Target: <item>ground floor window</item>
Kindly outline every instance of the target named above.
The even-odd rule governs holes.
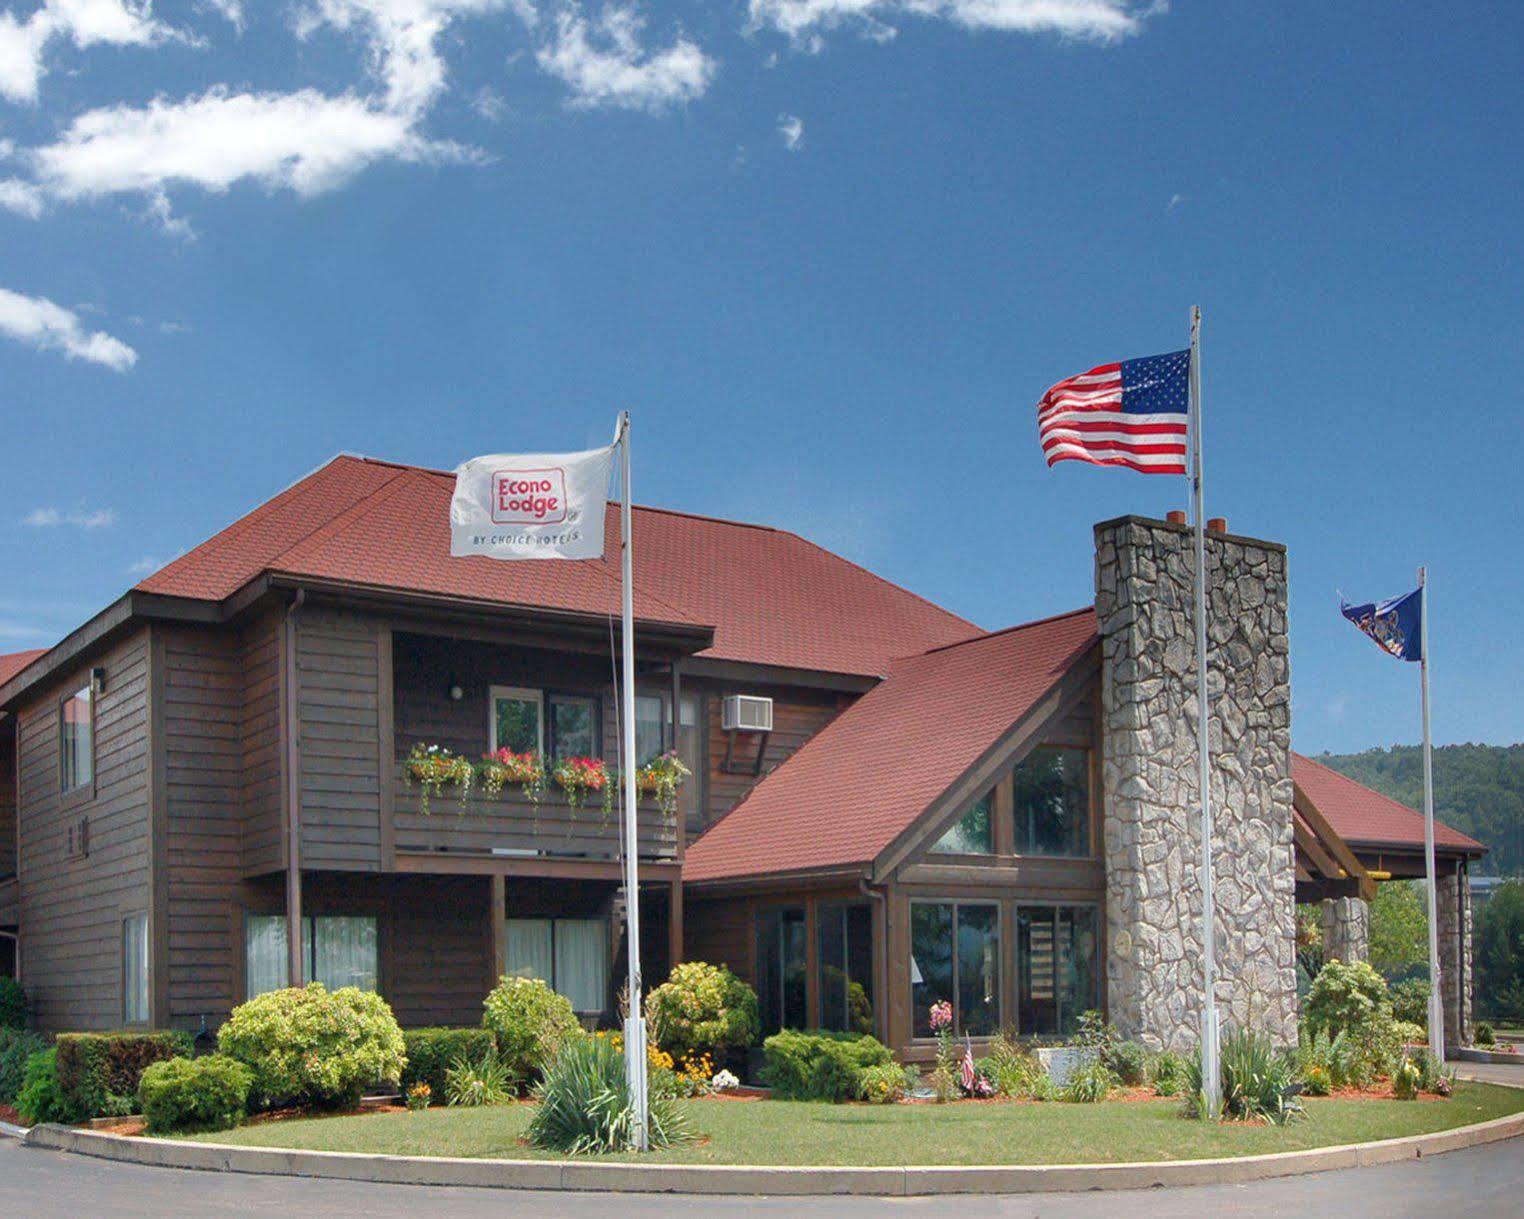
[[[127,916],[123,922],[122,948],[123,952],[123,1018],[125,1023],[132,1024],[147,1023],[149,1019],[149,939],[147,914],[140,913]]]
[[[509,918],[506,922],[504,971],[507,975],[538,978],[567,999],[575,1011],[583,1013],[601,1013],[607,1005],[609,981],[609,926],[605,919]]]
[[[979,1036],[993,1033],[999,1025],[1001,992],[999,906],[995,903],[914,901],[911,905],[911,975],[914,1036],[931,1037],[930,1007],[944,1000],[953,1006],[955,1034]]]
[[[763,1033],[768,1035],[784,1028],[806,1028],[809,1022],[807,1006],[807,932],[806,913],[804,907],[778,907],[758,911],[756,930],[756,979]]]
[[[331,990],[349,986],[368,991],[378,990],[378,934],[376,918],[352,916],[315,916],[302,919],[303,974],[306,979],[318,982]],[[247,998],[288,986],[288,919],[283,915],[249,915],[245,916],[245,990]]]
[[[835,1031],[871,1034],[875,1032],[872,967],[872,914],[869,905],[857,904],[821,904],[817,909],[817,939],[818,979],[821,1027]]]
[[[1069,1035],[1076,1029],[1079,1013],[1099,1007],[1098,913],[1094,906],[1019,905],[1016,910],[1018,989],[1018,1026],[1023,1035]]]

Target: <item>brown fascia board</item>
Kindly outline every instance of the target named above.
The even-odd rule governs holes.
[[[1095,532],[1126,524],[1132,524],[1194,536],[1194,525],[1182,524],[1135,514],[1127,514],[1096,523],[1093,528]],[[1207,537],[1286,552],[1287,544],[1251,536],[1227,532],[1217,532],[1207,529]]]
[[[1391,855],[1413,856],[1421,860],[1425,849],[1422,843],[1383,841],[1345,838],[1345,842],[1353,851]],[[1490,852],[1491,848],[1484,845],[1465,847],[1436,843],[1435,850],[1436,856],[1468,859],[1477,859]]]
[[[882,676],[759,664],[699,656],[683,663],[683,675],[689,677],[770,686],[791,686],[820,689],[844,693],[861,694],[881,683]]]
[[[788,889],[834,888],[844,884],[853,884],[868,877],[872,861],[864,861],[859,864],[819,869],[805,869],[793,871],[777,871],[703,880],[682,879],[685,890],[704,896],[720,896]]]

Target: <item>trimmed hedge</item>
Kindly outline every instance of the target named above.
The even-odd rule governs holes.
[[[763,1042],[767,1060],[764,1076],[776,1099],[842,1101],[856,1098],[861,1086],[865,1086],[863,1071],[892,1064],[894,1059],[888,1048],[871,1036],[818,1030],[804,1031],[784,1030]]]
[[[224,1055],[216,1054],[197,1059],[177,1058],[153,1064],[144,1070],[137,1096],[150,1133],[213,1131],[234,1128],[244,1120],[253,1079],[252,1072],[244,1065]]]
[[[29,1056],[25,1065],[22,1085],[15,1102],[15,1107],[25,1123],[29,1125],[51,1122],[68,1124],[80,1121],[86,1117],[58,1087],[56,1063],[57,1049],[51,1048]]]
[[[118,1031],[101,1033],[64,1033],[57,1038],[57,1081],[60,1092],[84,1117],[121,1116],[131,1112],[143,1071],[151,1064],[193,1054],[192,1036],[182,1031]]]
[[[24,1029],[27,1023],[28,1001],[21,984],[11,977],[0,977],[0,1030],[9,1029]]]
[[[441,1102],[447,1096],[445,1072],[459,1060],[477,1064],[496,1050],[492,1031],[479,1027],[425,1027],[403,1030],[403,1037],[407,1064],[401,1076],[401,1088],[405,1096],[417,1083],[428,1084],[433,1098]]]
[[[27,1060],[33,1055],[44,1051],[48,1048],[45,1039],[40,1035],[21,1029],[0,1027],[0,1104],[13,1104],[21,1088]]]

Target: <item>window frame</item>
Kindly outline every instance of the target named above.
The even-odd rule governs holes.
[[[508,967],[506,956],[507,946],[506,925],[513,922],[544,922],[549,924],[550,936],[550,949],[549,954],[551,979],[542,979],[558,996],[564,993],[558,989],[556,975],[559,969],[557,946],[558,924],[563,923],[597,923],[603,927],[605,946],[603,990],[604,994],[603,1005],[596,1009],[572,1008],[578,1016],[599,1016],[609,1009],[609,993],[613,978],[614,954],[610,938],[610,919],[600,916],[567,916],[528,914],[504,916],[504,948],[498,962],[500,972],[506,975]]]
[[[1092,1009],[1105,1012],[1106,976],[1104,908],[1101,902],[1093,900],[1055,901],[1018,899],[1010,899],[1010,919],[1013,936],[1012,953],[1015,975],[1011,980],[1011,996],[1014,1007],[1013,1018],[1020,1036],[1054,1039],[1061,1039],[1069,1035],[1062,1031],[1064,1009],[1060,1001],[1057,975],[1058,937],[1061,912],[1086,909],[1093,912],[1095,944],[1095,956],[1092,968],[1094,985],[1089,1004],[1079,1008],[1075,1015]],[[1021,953],[1020,913],[1023,908],[1053,910],[1055,945],[1055,988],[1054,1003],[1055,1031],[1039,1032],[1025,1028],[1021,1020],[1022,997],[1021,992],[1023,965]]]
[[[568,704],[584,704],[589,707],[591,716],[592,750],[586,755],[569,755],[603,758],[602,701],[598,695],[573,691],[542,690],[541,739],[548,744],[542,752],[543,757],[553,760],[559,757],[557,735],[554,720],[554,708],[557,703]],[[494,698],[492,718],[495,732],[496,715]],[[495,686],[493,690],[510,689]]]
[[[953,1031],[956,1037],[964,1036],[964,1018],[961,1002],[960,954],[958,950],[959,908],[978,906],[995,911],[994,928],[995,957],[997,972],[995,1023],[992,1032],[979,1034],[981,1038],[988,1037],[1002,1026],[1006,1018],[1008,983],[1005,958],[1005,906],[1009,903],[1001,898],[916,896],[909,899],[908,920],[909,937],[906,975],[909,992],[910,1031],[912,1043],[932,1044],[936,1036],[916,1034],[914,970],[908,967],[914,963],[914,926],[916,905],[952,907],[950,964],[951,968],[950,989],[954,1015]]]
[[[543,689],[505,685],[491,685],[488,692],[487,719],[489,752],[495,752],[502,747],[497,739],[498,727],[497,704],[500,700],[514,700],[535,703],[538,709],[536,753],[542,758],[546,757],[546,693]]]
[[[364,919],[374,924],[374,959],[375,994],[384,995],[383,962],[387,959],[383,942],[385,920],[374,912],[329,911],[318,913],[303,913],[301,920],[303,982],[320,981],[316,977],[317,939],[317,923],[322,920],[339,919]],[[239,984],[244,1001],[257,996],[250,986],[249,928],[252,919],[273,919],[281,924],[286,937],[280,957],[280,975],[283,981],[273,989],[284,989],[292,985],[289,973],[289,919],[285,912],[244,908],[241,919],[241,970]],[[258,994],[271,993],[261,990]]]
[[[1009,813],[1013,856],[1020,858],[1062,860],[1092,860],[1096,858],[1096,847],[1094,826],[1096,809],[1095,752],[1092,746],[1065,742],[1040,741],[1029,750],[1009,770],[1002,781],[1010,788]],[[1016,797],[1015,772],[1041,750],[1075,753],[1082,755],[1086,806],[1080,838],[1081,851],[1074,854],[1049,852],[1024,849]]]
[[[752,933],[753,970],[764,1034],[791,1028],[808,1028],[812,1026],[810,964],[812,949],[810,941],[812,921],[809,902],[772,902],[756,908],[754,915]],[[802,1018],[798,1026],[788,1023],[788,972],[785,962],[784,916],[797,914],[801,935],[803,983]],[[772,967],[776,973],[772,986],[767,988],[775,991],[779,1021],[777,1030],[771,1030],[767,1020],[767,1002],[761,982],[763,974],[762,957],[762,935],[764,920],[773,919],[777,925],[776,948]]]
[[[59,697],[56,710],[58,753],[58,789],[63,807],[67,808],[94,799],[97,789],[97,743],[96,739],[97,699],[93,683],[87,680],[83,686],[74,687]],[[89,775],[72,786],[66,785],[65,764],[65,708],[83,693],[89,710]]]
[[[124,1027],[140,1027],[149,1025],[152,1018],[152,942],[150,915],[148,911],[126,911],[121,918],[121,1010]],[[129,994],[129,950],[138,956],[141,970],[140,991],[138,995]],[[132,929],[141,927],[141,951],[130,939]],[[135,1000],[142,1002],[139,1010]]]
[[[999,836],[997,826],[1000,815],[1001,803],[997,796],[1003,780],[997,782],[966,805],[957,818],[947,824],[942,833],[935,838],[927,849],[927,853],[932,856],[972,859],[988,859],[999,855]],[[981,802],[987,802],[988,836],[989,844],[988,849],[980,851],[955,850],[941,845],[967,818]]]

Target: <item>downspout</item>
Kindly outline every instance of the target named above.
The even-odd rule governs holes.
[[[889,967],[889,909],[884,886],[871,884],[865,875],[858,880],[860,892],[866,897],[880,905],[883,916],[880,921],[883,928],[882,942],[878,946],[880,973],[883,981],[881,991],[878,997],[877,1013],[882,1013],[881,1019],[876,1019],[880,1039],[887,1045],[889,1041],[889,993],[891,985]]]
[[[301,847],[300,838],[300,751],[298,741],[298,719],[296,644],[296,614],[305,601],[305,589],[298,588],[283,620],[283,661],[285,669],[285,737],[287,861],[286,891],[288,950],[288,985],[296,988],[303,985]]]

